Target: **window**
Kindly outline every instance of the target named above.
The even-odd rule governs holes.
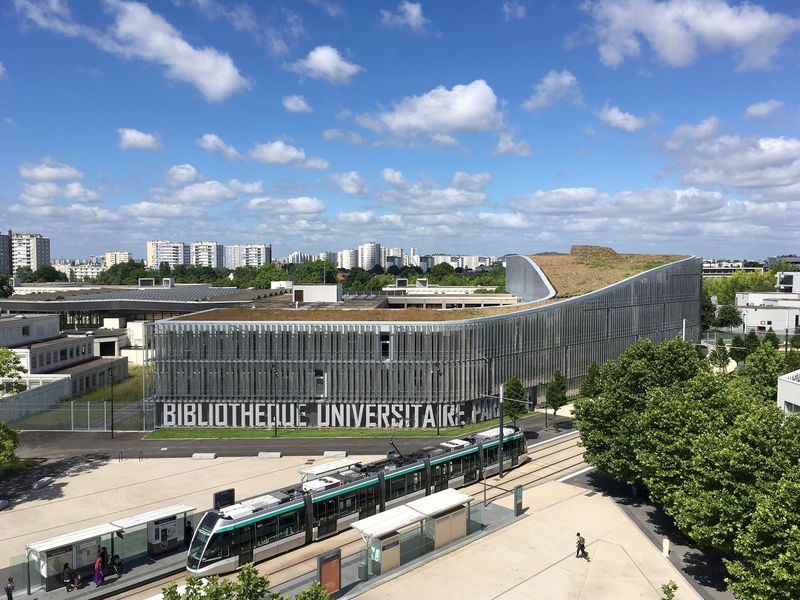
[[[353,513],[357,511],[357,505],[356,500],[358,494],[356,490],[350,493],[339,497],[339,509],[338,511],[339,517]]]
[[[22,335],[25,336],[29,336],[30,334],[30,327],[28,326],[23,326],[22,329]]]
[[[52,353],[48,352],[46,354],[46,361],[47,365],[50,365],[51,363],[51,354]]]
[[[450,463],[450,477],[452,478],[461,476],[463,473],[463,458],[459,457],[451,460]]]
[[[406,493],[410,494],[417,491],[421,489],[422,485],[422,474],[421,469],[413,472],[406,474]]]
[[[389,489],[389,498],[390,500],[398,498],[405,494],[405,477],[399,476],[392,479],[388,481]]]
[[[298,520],[298,513],[294,511],[283,514],[278,517],[278,538],[281,539],[293,535],[299,531]]]
[[[59,360],[62,361],[68,360],[67,359],[67,350],[65,349],[61,349],[60,352]]]
[[[490,465],[498,463],[498,446],[496,445],[492,447],[484,450],[485,454],[485,458],[484,465]]]
[[[314,372],[314,392],[316,397],[323,397],[327,396],[326,383],[326,379],[325,374],[323,370],[315,369]]]
[[[770,320],[768,320],[767,323],[767,325],[772,325],[772,321]]]
[[[380,333],[380,341],[381,355],[382,359],[386,360],[390,359],[391,353],[391,337],[389,333]]]
[[[262,546],[276,539],[278,526],[278,517],[275,516],[256,523],[256,538],[255,547]]]
[[[74,358],[74,347],[70,347],[69,350],[69,358]]]

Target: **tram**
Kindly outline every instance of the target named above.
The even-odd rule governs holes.
[[[187,557],[187,572],[201,577],[232,572],[247,563],[258,562],[345,530],[355,521],[429,494],[474,483],[499,471],[499,427],[445,442],[408,455],[395,453],[383,460],[366,464],[348,460],[320,465],[316,471],[312,468],[310,478],[301,484],[267,493],[221,509],[207,512],[195,529]],[[503,427],[503,462],[509,469],[517,466],[528,451],[523,432],[518,427]]]

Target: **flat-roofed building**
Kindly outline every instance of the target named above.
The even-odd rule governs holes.
[[[215,268],[224,266],[224,246],[214,241],[201,241],[190,244],[190,264],[197,267],[208,267]]]
[[[358,261],[358,251],[355,249],[344,249],[337,252],[337,260],[336,264],[337,268],[349,270],[359,266]]]
[[[225,245],[225,267],[231,269],[236,269],[242,267],[259,267],[272,261],[272,256],[271,247],[264,244],[247,244],[245,245]]]
[[[110,251],[105,253],[104,258],[104,263],[107,268],[115,265],[129,262],[133,260],[132,253],[127,251]]]
[[[12,233],[10,230],[7,234],[0,234],[0,274],[4,274],[8,275],[12,274],[12,252],[11,239]]]
[[[368,271],[381,264],[381,245],[375,242],[367,242],[358,246],[358,266],[364,270]]]
[[[179,265],[183,265],[190,264],[190,246],[182,242],[159,241],[154,243],[153,252],[153,268],[159,268],[162,263],[167,263],[171,269]]]
[[[50,239],[42,236],[41,234],[25,234],[11,233],[11,256],[13,273],[16,274],[19,268],[27,267],[34,271],[41,267],[50,265]]]

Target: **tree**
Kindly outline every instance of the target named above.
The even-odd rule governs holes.
[[[382,266],[379,264],[375,264],[369,271],[371,274],[376,275],[380,275],[384,274],[384,270]]]
[[[737,597],[758,600],[769,600],[779,598],[800,598],[800,571],[797,560],[797,550],[800,545],[800,465],[796,464],[784,474],[771,493],[759,495],[749,524],[735,542],[734,547],[739,556],[736,560],[724,560],[729,574],[729,588]]]
[[[600,370],[596,362],[592,361],[588,367],[580,386],[580,394],[585,397],[594,398],[600,393]]]
[[[9,427],[4,423],[0,421],[0,467],[6,466],[12,463],[15,459],[15,455],[14,453],[18,443],[18,436],[17,432]]]
[[[716,308],[711,299],[711,298],[704,286],[701,301],[701,327],[703,331],[706,331],[712,327],[716,318]]]
[[[27,371],[23,366],[19,357],[16,353],[7,348],[0,348],[0,379],[8,380],[2,385],[5,389],[14,393],[24,390],[27,387],[21,382],[21,378]]]
[[[723,339],[719,336],[717,339],[715,348],[709,352],[708,359],[711,365],[715,368],[724,373],[726,371],[729,360],[729,354]]]
[[[520,379],[515,376],[508,380],[504,387],[504,416],[509,419],[515,424],[518,419],[527,412],[527,396],[526,391]]]
[[[790,346],[795,349],[800,349],[800,333],[794,333],[790,339]]]
[[[33,271],[30,267],[24,266],[16,268],[16,276],[20,281],[22,283],[29,283],[32,275],[33,275]]]
[[[27,281],[30,283],[55,282],[56,281],[68,281],[68,275],[57,270],[52,265],[46,265],[39,268],[31,274]]]
[[[444,279],[455,274],[455,271],[451,264],[447,262],[443,262],[436,265],[427,272],[427,276],[431,283],[435,283],[442,284]]]
[[[752,331],[748,332],[744,339],[744,345],[747,351],[748,356],[754,352],[761,344],[760,340],[755,332],[751,330]]]
[[[295,600],[330,600],[331,597],[327,590],[318,582],[316,582],[295,596]]]
[[[546,392],[546,407],[550,406],[553,410],[554,429],[558,430],[556,411],[567,403],[567,389],[566,382],[560,370],[556,369],[553,374],[551,382],[547,385]]]
[[[716,326],[721,327],[736,327],[741,325],[742,323],[741,313],[737,307],[733,305],[721,305],[717,313],[716,320]]]
[[[762,344],[770,344],[777,349],[780,345],[780,341],[777,335],[771,327],[770,327],[762,340]]]
[[[738,335],[734,335],[731,341],[731,346],[729,352],[729,356],[741,366],[747,357],[748,352],[743,338]]]
[[[321,261],[308,261],[297,266],[292,273],[292,279],[294,283],[303,284],[309,284],[336,283],[336,268],[329,260]]]
[[[391,265],[387,270],[387,274],[392,275],[396,277],[400,275],[401,271],[399,267],[395,265]]]
[[[5,298],[10,296],[14,293],[13,280],[9,275],[0,274],[0,298]]]
[[[192,576],[186,577],[186,587],[183,593],[178,592],[177,585],[173,582],[162,589],[163,600],[260,600],[264,598],[268,600],[285,600],[279,593],[269,592],[269,577],[265,575],[259,575],[255,568],[252,564],[247,564],[239,571],[236,582],[222,579],[216,576],[209,577],[205,585],[202,579]]]
[[[786,373],[784,359],[778,350],[770,344],[764,343],[756,351],[749,355],[745,364],[744,373],[762,399],[773,404],[777,397],[777,378]]]
[[[172,268],[171,270],[170,264],[166,261],[162,261],[159,265],[158,272],[161,277],[169,277],[171,274]]]
[[[787,373],[795,371],[800,369],[800,353],[796,350],[792,349],[787,353],[784,358],[785,366],[785,370]]]
[[[759,292],[775,291],[775,278],[773,274],[755,271],[738,270],[729,277],[707,278],[703,280],[703,287],[711,296],[716,295],[718,305],[735,305],[735,293],[750,291]]]

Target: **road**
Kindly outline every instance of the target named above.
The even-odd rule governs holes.
[[[281,451],[285,455],[306,455],[321,454],[327,450],[346,450],[351,454],[364,455],[385,453],[392,450],[386,437],[374,438],[308,438],[194,439],[145,440],[142,432],[117,432],[113,440],[108,432],[21,431],[20,442],[16,453],[20,458],[62,459],[88,455],[103,456],[111,459],[118,458],[121,452],[124,458],[137,458],[141,452],[143,458],[166,458],[189,457],[196,452],[215,452],[219,456],[253,456],[262,451]],[[544,431],[544,415],[536,414],[517,423],[524,430],[529,444],[552,438],[556,434],[550,430]],[[394,442],[402,452],[410,452],[435,444],[453,436],[427,437],[400,437]],[[566,417],[559,417],[559,426],[562,431],[569,431],[573,427]],[[547,420],[552,426],[552,414]]]

